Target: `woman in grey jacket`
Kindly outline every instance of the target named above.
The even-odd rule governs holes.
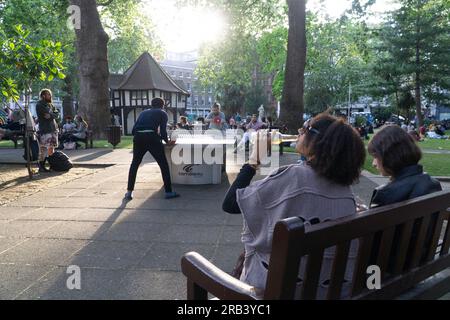
[[[279,169],[265,179],[250,183],[258,168],[257,164],[245,164],[229,190],[223,203],[223,210],[229,213],[242,213],[244,222],[242,239],[245,249],[244,267],[240,279],[254,287],[256,292],[263,292],[265,286],[271,249],[274,226],[281,219],[296,216],[303,220],[306,228],[312,225],[339,218],[356,213],[356,202],[350,186],[358,180],[365,158],[364,145],[356,131],[348,123],[325,113],[314,118],[298,138],[297,151],[308,159],[305,163],[286,166]],[[334,250],[330,249],[325,251],[318,298],[324,298],[328,287]],[[352,270],[348,267],[343,288],[344,294],[350,285]],[[350,250],[349,259],[355,258],[357,246],[353,243]],[[298,287],[302,286],[303,262],[299,271]]]

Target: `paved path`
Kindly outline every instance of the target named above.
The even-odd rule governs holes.
[[[199,252],[225,271],[231,271],[237,257],[241,251],[240,234],[242,226],[242,216],[225,214],[220,207],[221,199],[236,175],[237,168],[230,168],[221,185],[209,186],[174,186],[183,197],[168,201],[163,198],[162,181],[158,168],[150,157],[146,158],[146,163],[140,168],[134,200],[127,203],[122,202],[131,155],[129,150],[111,150],[94,150],[68,152],[75,163],[87,165],[116,164],[110,167],[100,168],[92,175],[20,199],[0,207],[0,299],[186,299],[186,281],[180,270],[180,258],[186,252],[193,250]],[[81,270],[81,290],[69,290],[66,285],[68,277],[67,268],[73,265],[79,266]],[[376,183],[362,176],[360,183],[354,187],[354,192],[367,202]],[[284,155],[281,160],[282,164],[293,163],[297,157],[293,155]],[[5,153],[0,149],[0,161],[6,161]],[[8,156],[11,162],[20,161],[13,157],[14,150]]]

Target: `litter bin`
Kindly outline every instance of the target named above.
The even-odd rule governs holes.
[[[107,129],[108,143],[112,144],[114,149],[121,141],[121,126],[108,126]]]

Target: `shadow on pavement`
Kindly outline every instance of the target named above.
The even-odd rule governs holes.
[[[221,210],[221,202],[230,185],[229,177],[224,173],[221,185],[186,186],[182,185],[173,185],[174,191],[182,194],[180,198],[165,200],[163,188],[157,189],[135,190],[135,198],[131,201],[123,201],[89,238],[89,243],[69,258],[70,260],[62,266],[55,269],[53,274],[49,275],[49,285],[43,293],[44,285],[38,286],[39,294],[30,289],[31,299],[37,295],[42,299],[130,299],[169,300],[186,298],[186,281],[181,272],[180,262],[183,254],[190,251],[197,251],[225,270],[231,271],[242,248],[240,237],[242,221],[240,215],[228,215]],[[81,290],[67,290],[66,282],[70,275],[66,273],[66,267],[71,265],[79,266],[81,270]]]

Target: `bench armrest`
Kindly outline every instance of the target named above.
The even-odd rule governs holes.
[[[189,252],[182,257],[181,266],[183,274],[187,277],[188,281],[187,299],[190,300],[207,299],[207,294],[208,292],[220,299],[229,300],[241,300],[258,299],[253,287],[235,278],[218,268],[201,255],[195,252]]]

